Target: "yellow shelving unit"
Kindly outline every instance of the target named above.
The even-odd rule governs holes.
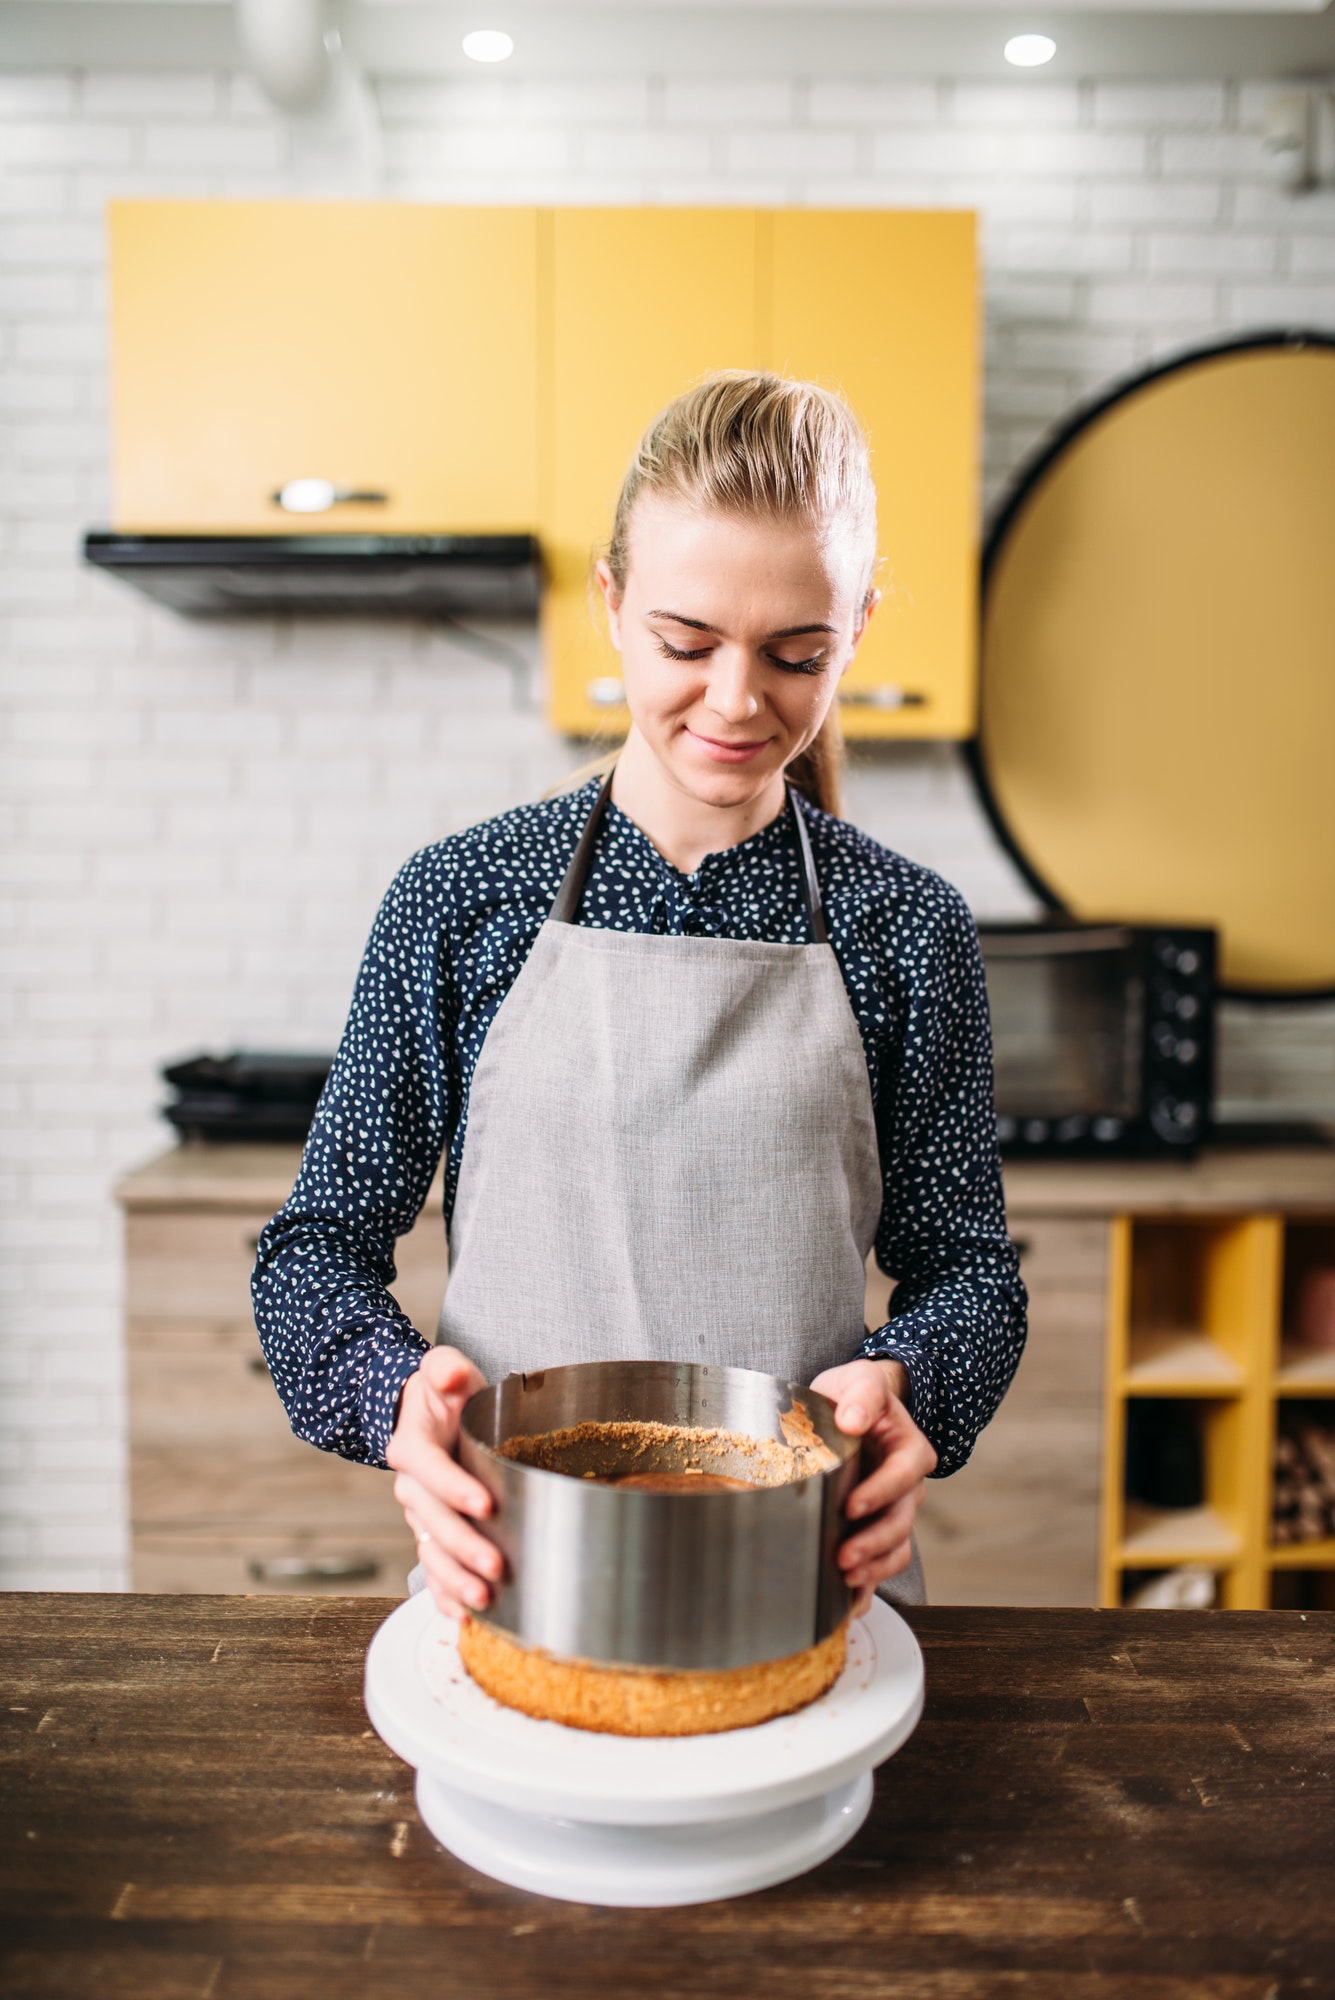
[[[1316,1262],[1335,1263],[1335,1218],[1288,1219],[1277,1214],[1163,1216],[1122,1215],[1111,1224],[1099,1601],[1110,1607],[1123,1603],[1126,1573],[1200,1563],[1218,1573],[1220,1601],[1226,1608],[1263,1608],[1272,1602],[1274,1572],[1335,1571],[1335,1539],[1272,1545],[1273,1463],[1277,1417],[1283,1401],[1335,1396],[1335,1353],[1301,1347],[1288,1337],[1303,1272]],[[1147,1507],[1126,1496],[1128,1406],[1138,1399],[1177,1400],[1192,1411],[1199,1430],[1203,1493],[1199,1505],[1176,1508]]]

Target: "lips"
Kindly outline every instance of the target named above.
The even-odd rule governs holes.
[[[731,742],[707,737],[687,728],[686,732],[703,755],[717,762],[738,764],[748,762],[768,748],[769,738],[752,741]]]

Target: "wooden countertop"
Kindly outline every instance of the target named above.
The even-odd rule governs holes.
[[[1164,2000],[1330,1994],[1335,1963],[1335,1613],[1138,1613],[938,1608],[910,1614],[927,1659],[927,1709],[917,1733],[881,1773],[871,1818],[843,1854],[798,1881],[738,1900],[675,1911],[615,1911],[549,1902],[490,1882],[439,1850],[415,1815],[409,1773],[370,1731],[360,1702],[364,1652],[389,1600],[20,1595],[5,1597],[0,1646],[6,1689],[0,1990],[8,1994],[144,2000],[344,2000],[379,1992],[398,2000],[586,2000],[594,1992],[688,2000],[866,2000],[883,1994],[1107,2000],[1133,1992]]]
[[[1335,1214],[1335,1148],[1316,1147],[1283,1149],[1209,1148],[1193,1162],[1161,1160],[1107,1162],[1094,1160],[1009,1161],[1005,1173],[1008,1207],[1014,1212],[1077,1215],[1227,1211]],[[295,1144],[177,1145],[124,1178],[115,1191],[127,1209],[201,1208],[273,1213],[291,1190],[302,1152]],[[439,1199],[439,1175],[432,1196]]]

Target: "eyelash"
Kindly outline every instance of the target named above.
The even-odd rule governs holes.
[[[784,672],[813,675],[821,670],[827,657],[824,651],[803,661],[795,662],[780,660],[770,656],[770,663]],[[659,635],[654,635],[656,644],[663,656],[672,660],[684,662],[693,662],[707,657],[710,648],[690,649],[681,649],[674,647]]]

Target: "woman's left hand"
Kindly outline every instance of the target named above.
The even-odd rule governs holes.
[[[837,1558],[851,1587],[858,1593],[853,1615],[865,1612],[877,1584],[907,1569],[912,1559],[911,1534],[915,1515],[924,1495],[924,1480],[937,1464],[937,1454],[912,1419],[902,1398],[909,1385],[901,1363],[887,1360],[861,1359],[822,1372],[810,1385],[835,1403],[837,1427],[847,1435],[865,1437],[876,1468],[851,1491],[844,1506],[847,1519],[864,1524],[841,1543]]]

